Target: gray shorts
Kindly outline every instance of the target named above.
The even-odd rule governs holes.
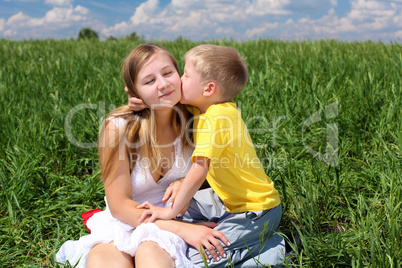
[[[285,243],[283,238],[279,234],[278,228],[282,214],[282,209],[281,205],[271,209],[261,211],[238,213],[228,213],[223,203],[211,188],[208,188],[197,192],[191,202],[188,210],[181,218],[182,221],[193,222],[214,221],[219,225],[215,229],[223,233],[228,239],[231,244],[229,247],[221,243],[226,252],[228,258],[224,258],[217,262],[211,258],[208,267],[224,267],[233,263],[235,267],[254,267],[268,264],[272,266],[280,266],[284,259],[285,251]],[[194,265],[203,266],[204,262],[197,249],[193,247],[189,247],[188,256]]]

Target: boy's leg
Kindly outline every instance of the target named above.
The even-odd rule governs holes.
[[[199,190],[194,196],[191,201],[188,209],[180,219],[186,222],[218,222],[221,217],[226,213],[226,209],[223,203],[211,188],[206,188],[208,189]],[[204,267],[204,262],[202,256],[196,248],[189,246],[187,252],[187,256],[194,265]]]
[[[271,236],[277,230],[282,214],[281,205],[270,210],[264,211],[250,212],[233,214],[226,212],[226,209],[215,193],[210,189],[206,189],[196,194],[193,199],[189,209],[184,216],[184,220],[189,221],[193,218],[193,221],[206,221],[210,220],[219,223],[215,229],[222,232],[229,240],[231,244],[229,248],[223,245],[228,257],[217,262],[213,260],[209,263],[209,267],[223,267],[230,262],[240,267],[247,267],[250,263],[252,268],[256,263],[253,257],[258,258],[261,263],[275,265],[283,259],[284,251],[284,241],[279,235]],[[189,247],[188,256],[194,265],[203,265],[203,259],[195,248]],[[276,257],[271,255],[277,253]],[[263,237],[260,237],[261,233],[263,233]],[[264,231],[264,224],[266,225]]]
[[[199,190],[194,196],[191,201],[188,209],[183,216],[178,219],[188,222],[208,222],[206,221],[216,222],[226,213],[226,209],[223,203],[211,188],[206,188],[208,189]]]
[[[274,233],[274,234],[265,240],[259,250],[253,254],[250,254],[249,249],[245,249],[238,254],[243,257],[236,259],[240,259],[241,261],[236,263],[235,266],[237,268],[244,268],[264,267],[268,264],[272,267],[284,267],[283,263],[285,254],[285,242],[282,236],[278,233]]]
[[[276,239],[271,240],[273,233],[277,231],[280,221],[282,213],[282,209],[280,205],[272,209],[264,211],[251,212],[232,214],[222,218],[215,229],[222,232],[227,237],[232,244],[226,249],[228,256],[227,260],[222,260],[216,263],[214,260],[211,260],[210,267],[220,267],[223,261],[230,262],[240,267],[245,263],[244,268],[248,262],[252,264],[251,267],[256,266],[254,258],[257,259],[264,264],[276,265],[283,260],[284,252],[284,243],[277,243]],[[283,249],[283,254],[279,254],[279,256],[272,256],[274,263],[270,262],[272,258],[268,258],[264,253],[269,250],[270,247],[278,247]]]

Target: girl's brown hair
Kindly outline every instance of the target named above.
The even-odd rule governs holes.
[[[161,170],[162,158],[162,154],[158,145],[157,128],[153,110],[147,108],[141,111],[135,112],[131,111],[128,105],[124,105],[114,110],[107,115],[107,119],[118,118],[122,118],[128,122],[115,138],[114,147],[106,146],[106,134],[105,130],[108,120],[104,122],[100,132],[98,148],[102,173],[102,179],[105,183],[114,172],[115,162],[125,157],[129,157],[130,163],[130,173],[137,162],[140,147],[141,149],[141,157],[148,160],[148,164],[151,172],[158,172],[162,176]],[[122,74],[126,85],[131,95],[141,99],[135,88],[137,76],[143,65],[153,56],[158,53],[168,55],[179,74],[177,62],[171,53],[163,47],[158,45],[149,43],[141,45],[132,50],[126,58],[123,65]],[[186,109],[182,104],[178,103],[173,107],[172,120],[174,129],[177,135],[182,137],[183,148],[188,145],[189,141],[185,136],[187,125],[190,115]],[[112,144],[110,140],[107,144]]]

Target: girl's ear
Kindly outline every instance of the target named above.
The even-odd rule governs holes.
[[[211,81],[207,83],[205,88],[204,89],[203,96],[209,97],[213,95],[216,91],[216,83],[212,81]]]

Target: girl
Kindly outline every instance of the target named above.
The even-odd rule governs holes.
[[[180,179],[185,176],[190,167],[190,158],[192,151],[185,136],[188,116],[186,109],[178,103],[181,97],[181,82],[176,60],[166,48],[153,44],[144,44],[135,48],[126,58],[122,70],[124,80],[130,94],[143,100],[148,108],[137,112],[131,111],[127,105],[116,109],[109,114],[101,129],[98,146],[105,192],[106,210],[93,215],[87,222],[87,227],[91,230],[91,234],[82,237],[77,241],[66,241],[56,255],[58,261],[64,263],[68,260],[74,266],[77,262],[79,267],[170,267],[192,267],[186,256],[187,243],[203,251],[206,247],[216,260],[219,254],[224,256],[224,251],[218,239],[228,244],[226,237],[221,233],[208,227],[216,227],[212,222],[198,225],[171,220],[140,224],[138,220],[144,210],[136,207],[147,200],[161,207],[170,197],[172,203],[180,185]]]

